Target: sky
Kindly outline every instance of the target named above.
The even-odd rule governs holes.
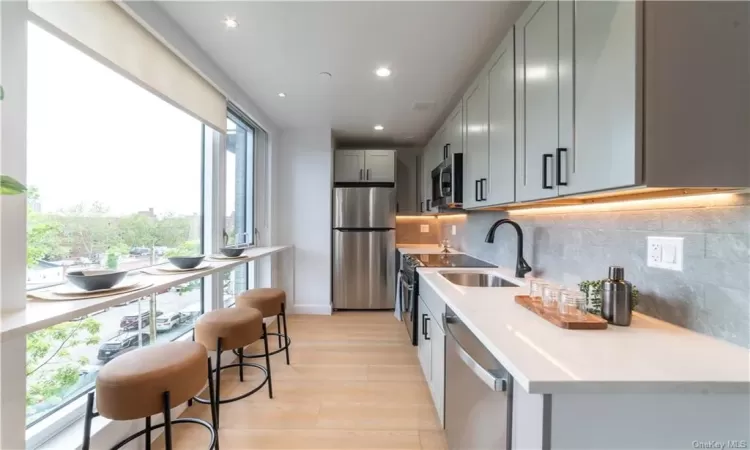
[[[28,146],[28,184],[39,189],[42,212],[53,212],[69,208],[81,203],[103,202],[114,215],[128,214],[153,208],[159,216],[167,213],[184,214],[200,213],[201,179],[201,123],[197,120],[74,48],[30,23],[29,27]],[[227,215],[233,210],[233,204],[229,201]]]

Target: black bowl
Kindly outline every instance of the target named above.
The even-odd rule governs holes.
[[[70,282],[76,286],[87,291],[110,289],[122,281],[129,271],[113,271],[101,270],[99,271],[72,271],[67,274],[67,277]]]
[[[238,257],[242,255],[245,250],[245,248],[235,247],[222,247],[224,248],[220,248],[220,252],[224,255],[228,257]]]
[[[204,259],[204,255],[198,256],[191,256],[169,257],[168,259],[173,265],[181,269],[191,269],[197,267]]]

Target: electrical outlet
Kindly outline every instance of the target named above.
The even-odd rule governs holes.
[[[649,236],[647,239],[647,266],[678,271],[683,271],[683,248],[684,238],[674,237],[657,237]]]
[[[454,237],[456,234],[456,225],[452,225],[451,228],[451,233]]]
[[[429,224],[421,224],[420,227],[420,232],[423,233],[429,233]]]

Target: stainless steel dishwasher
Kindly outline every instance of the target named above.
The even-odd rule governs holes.
[[[443,319],[446,338],[445,424],[445,431],[448,444],[450,450],[511,450],[512,410],[512,377],[465,325],[448,307]]]

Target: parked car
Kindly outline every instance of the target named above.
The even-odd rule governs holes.
[[[156,319],[156,328],[157,332],[171,331],[175,327],[182,324],[187,320],[187,316],[180,312],[168,312],[164,313]]]
[[[127,315],[122,317],[120,323],[120,328],[125,331],[130,330],[135,330],[139,329],[139,314],[133,314],[131,315]],[[151,316],[150,312],[144,312],[140,314],[140,328],[144,328],[150,325],[151,320]],[[156,315],[157,317],[161,316],[163,313],[157,310]]]
[[[150,249],[145,247],[132,247],[130,250],[130,255],[135,256],[146,256],[150,254]]]
[[[97,357],[100,361],[107,362],[123,354],[133,350],[139,347],[139,333],[135,332],[129,332],[121,334],[110,339],[100,346]],[[140,333],[141,342],[144,347],[150,343],[150,336],[146,333]]]

